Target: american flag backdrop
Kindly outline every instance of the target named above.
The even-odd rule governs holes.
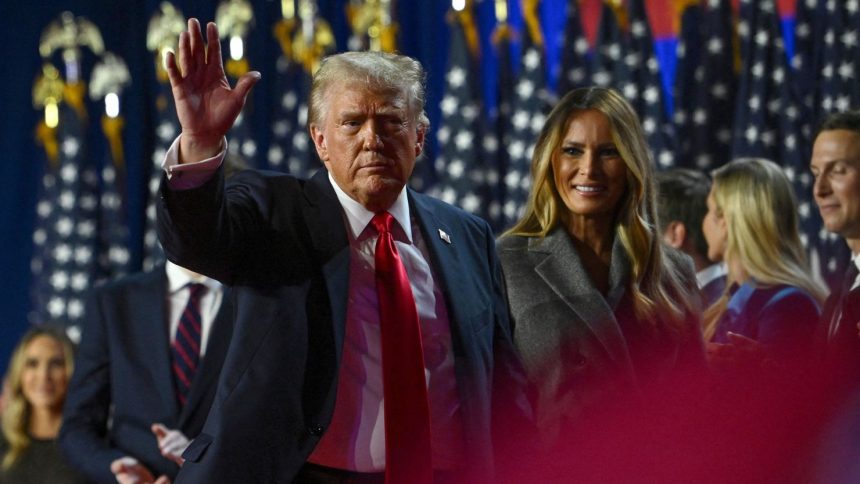
[[[55,133],[59,148],[56,161],[47,160],[38,198],[35,229],[33,234],[34,252],[31,262],[32,275],[31,284],[32,311],[29,316],[30,322],[35,324],[54,321],[69,325],[77,324],[83,314],[85,292],[89,289],[97,274],[99,179],[97,165],[89,155],[87,147],[87,134],[88,116],[83,101],[86,88],[82,81],[68,83],[65,88],[66,100],[59,105],[59,120]]]
[[[675,138],[673,134],[673,127],[668,117],[663,99],[664,95],[661,85],[660,68],[654,50],[654,42],[645,8],[645,0],[629,0],[629,32],[626,38],[627,47],[623,48],[624,54],[621,71],[624,80],[620,83],[621,91],[634,107],[638,113],[655,161],[660,168],[672,167],[675,163],[673,143]]]
[[[708,0],[701,4],[689,6],[684,13],[678,49],[678,66],[674,88],[675,106],[673,117],[676,140],[676,166],[708,171],[729,161],[732,135],[732,117],[735,100],[737,78],[734,68],[732,15],[730,0]]]
[[[290,20],[282,20],[281,28],[286,30],[277,34],[281,39],[281,51],[276,63],[276,93],[273,106],[272,139],[267,155],[269,167],[276,170],[289,172],[298,176],[309,176],[321,166],[312,147],[307,129],[307,100],[311,78],[303,64],[295,59],[292,44],[287,38],[294,36],[294,31],[288,28]]]
[[[99,191],[98,235],[98,281],[123,275],[130,271],[131,267],[129,219],[127,201],[127,171],[123,158],[115,159],[108,148],[102,162]]]
[[[587,85],[590,77],[589,65],[590,45],[585,35],[580,14],[579,0],[569,0],[567,4],[563,49],[561,56],[561,66],[558,87],[558,97],[560,98],[570,90]]]
[[[445,92],[440,103],[441,111],[440,125],[436,132],[439,148],[435,161],[420,159],[418,163],[432,169],[429,173],[425,171],[419,182],[433,186],[429,191],[447,202],[460,206],[466,210],[486,217],[490,214],[485,199],[490,193],[487,180],[487,167],[480,148],[481,133],[482,103],[478,91],[476,56],[477,44],[469,42],[468,37],[474,34],[474,26],[470,12],[459,12],[449,11],[450,38],[448,64],[445,76]]]
[[[504,144],[508,156],[506,170],[502,177],[502,191],[504,199],[502,210],[505,226],[510,227],[521,217],[531,188],[531,178],[530,173],[531,159],[538,136],[553,102],[547,87],[544,42],[540,30],[527,22],[521,34],[522,44],[519,74],[513,90],[510,107],[510,121]]]
[[[493,45],[498,58],[497,72],[498,86],[495,107],[487,112],[486,127],[482,143],[482,154],[486,162],[488,183],[490,190],[486,202],[489,206],[490,214],[488,220],[494,229],[500,232],[507,227],[503,204],[505,203],[505,182],[511,158],[508,148],[513,130],[512,119],[513,112],[512,107],[515,83],[511,53],[511,44],[514,33],[512,27],[506,22],[499,22],[493,33]]]
[[[523,211],[530,186],[530,161],[536,138],[553,100],[574,87],[597,85],[616,88],[637,109],[658,169],[679,166],[709,171],[738,156],[763,156],[779,162],[793,182],[799,202],[804,240],[826,276],[842,271],[848,252],[842,239],[823,230],[814,201],[808,165],[814,126],[828,113],[860,107],[860,0],[797,0],[796,29],[788,33],[773,0],[665,0],[662,5],[688,5],[678,25],[678,67],[672,92],[666,92],[659,73],[668,70],[654,47],[667,34],[647,21],[646,0],[555,0],[551,14],[565,17],[554,32],[532,20],[548,13],[530,14],[539,2],[501,1],[464,3],[471,16],[451,11],[449,28],[425,32],[399,30],[400,49],[421,59],[438,88],[427,91],[434,143],[417,165],[410,183],[416,189],[433,194],[487,219],[498,234],[512,225]],[[143,101],[145,150],[136,159],[146,159],[144,167],[101,161],[104,154],[93,144],[88,152],[86,138],[97,126],[64,100],[56,133],[58,152],[57,165],[46,165],[37,201],[32,262],[32,319],[71,318],[80,313],[79,288],[88,288],[99,278],[140,267],[148,270],[164,259],[155,231],[154,203],[166,150],[179,133],[170,85],[148,58],[146,67],[132,71],[153,76],[134,86]],[[318,44],[321,18],[296,18],[288,37],[294,43],[303,40],[307,49],[301,55],[276,44],[280,39],[269,32],[278,19],[259,17],[249,29],[268,29],[260,36],[247,31],[244,40],[273,42],[271,46],[254,45],[254,65],[264,76],[228,140],[232,159],[239,158],[305,178],[321,167],[307,129],[307,106],[313,63],[307,59],[350,48],[348,38],[369,47],[373,9],[388,4],[387,33],[395,32],[397,19],[410,11],[406,2],[349,1],[352,13],[339,20],[325,2],[311,2],[332,19],[328,44]],[[423,45],[441,33],[450,34],[449,50]],[[503,3],[509,7],[503,20],[485,14]],[[563,41],[555,60],[553,46],[564,28]],[[142,243],[143,252],[129,256],[129,248]],[[226,37],[223,52],[226,61],[231,52]],[[139,186],[124,187],[137,174]],[[794,34],[794,48],[782,39]],[[302,35],[303,22],[315,26]],[[140,208],[140,213],[126,214],[127,208]],[[546,73],[559,72],[557,82]]]

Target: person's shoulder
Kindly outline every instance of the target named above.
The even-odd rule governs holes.
[[[791,285],[784,284],[780,284],[764,288],[757,289],[757,291],[761,291],[767,300],[769,305],[778,304],[791,303],[794,305],[810,305],[818,307],[818,302],[810,292],[803,288]]]
[[[500,236],[497,240],[497,247],[500,252],[516,252],[526,250],[532,237],[522,235],[508,234]]]
[[[470,229],[482,232],[492,232],[488,222],[482,218],[444,201],[429,195],[423,194],[413,190],[410,190],[413,199],[417,204],[425,209],[429,210],[442,221],[451,224],[458,224]]]
[[[165,268],[164,263],[157,265],[150,270],[132,273],[111,279],[98,284],[93,289],[93,293],[107,293],[122,292],[142,286],[148,286],[155,283],[160,280],[166,279]]]
[[[165,264],[161,263],[149,270],[132,273],[97,283],[87,293],[87,299],[92,303],[102,304],[107,301],[120,301],[125,300],[131,295],[136,294],[147,293],[157,289],[161,285],[167,286],[167,276],[165,272]]]

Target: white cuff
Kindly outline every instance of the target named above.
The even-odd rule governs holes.
[[[227,151],[227,141],[224,137],[223,144],[223,150],[214,156],[201,161],[179,164],[179,144],[181,134],[174,141],[166,152],[162,167],[168,178],[168,184],[171,189],[178,190],[182,190],[196,188],[201,186],[211,179],[214,174],[223,162]]]

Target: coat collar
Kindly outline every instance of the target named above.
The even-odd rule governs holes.
[[[613,244],[610,268],[609,290],[605,297],[594,286],[567,231],[559,225],[544,238],[534,238],[529,241],[529,252],[542,258],[535,266],[535,271],[557,295],[588,327],[605,348],[612,359],[632,373],[632,364],[626,342],[614,314],[614,310],[625,293],[630,273],[630,265],[623,247],[617,237]]]

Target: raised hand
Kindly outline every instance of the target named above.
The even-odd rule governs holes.
[[[166,65],[172,88],[177,114],[182,130],[180,142],[180,163],[200,161],[215,155],[221,148],[221,141],[232,126],[244,105],[247,94],[260,77],[260,73],[255,71],[248,72],[238,80],[235,87],[231,88],[224,71],[219,38],[216,25],[211,22],[207,24],[206,43],[203,38],[199,21],[192,17],[188,22],[188,31],[180,34],[178,47],[179,63],[173,53],[167,53]]]

